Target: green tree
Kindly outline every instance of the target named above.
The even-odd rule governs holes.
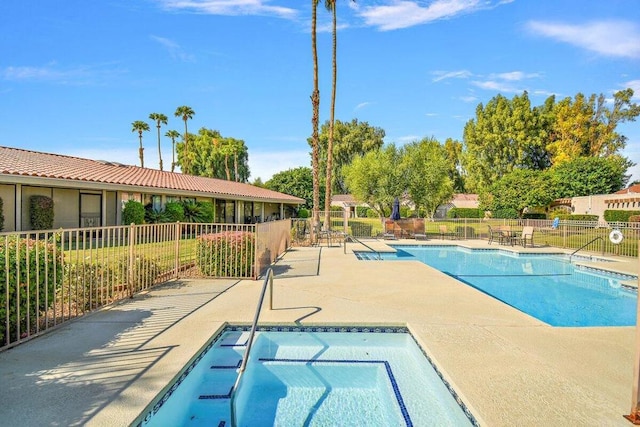
[[[221,179],[232,180],[240,182],[247,182],[250,174],[248,163],[248,150],[243,140],[233,138],[223,137],[219,131],[202,127],[199,131],[197,135],[190,134],[190,155],[191,159],[190,166],[190,174],[198,176],[203,176]],[[179,159],[183,152],[182,147],[182,143],[178,143],[178,153]],[[233,156],[234,167],[232,172],[230,165],[230,157]]]
[[[141,167],[144,168],[144,150],[142,142],[142,132],[150,130],[149,126],[146,122],[142,121],[134,121],[132,124],[132,132],[138,132],[139,136],[139,156],[141,163]]]
[[[623,188],[629,177],[625,175],[630,164],[628,160],[618,155],[606,157],[579,157],[553,166],[549,171],[557,197],[565,198],[601,194],[610,194]]]
[[[480,202],[481,208],[490,210],[494,212],[501,210],[513,209],[517,212],[519,217],[522,217],[525,208],[530,208],[546,206],[557,197],[556,196],[550,175],[544,171],[520,169],[516,169],[511,172],[502,176],[501,178],[491,185],[488,193],[482,193],[480,196]]]
[[[407,145],[402,149],[401,175],[408,193],[415,205],[418,213],[423,206],[432,219],[438,206],[450,200],[453,195],[453,184],[448,174],[449,167],[446,150],[433,138],[427,138]]]
[[[185,105],[178,107],[174,113],[175,117],[180,117],[184,121],[185,127],[185,131],[183,135],[183,149],[181,165],[181,169],[183,173],[191,174],[190,167],[189,139],[187,124],[188,120],[192,119],[195,113],[191,107]],[[179,154],[179,162],[181,156]]]
[[[271,179],[265,183],[265,187],[272,190],[291,195],[305,199],[305,204],[301,207],[308,208],[313,207],[313,176],[312,169],[308,167],[298,167],[274,174]]]
[[[640,113],[640,105],[631,102],[634,93],[631,88],[614,93],[613,108],[606,107],[608,102],[603,93],[596,97],[594,93],[588,98],[579,92],[572,100],[569,96],[555,105],[553,126],[550,140],[547,147],[552,156],[553,165],[572,160],[577,157],[586,156],[604,157],[617,154],[626,146],[627,137],[616,132],[617,124],[629,121],[634,121]]]
[[[158,144],[159,164],[159,168],[162,172],[163,168],[163,165],[161,147],[161,136],[160,132],[161,124],[167,125],[168,119],[166,115],[159,113],[151,113],[149,116],[150,119],[156,122],[158,133]]]
[[[176,163],[175,158],[175,153],[176,147],[175,149],[176,142],[175,144],[175,139],[180,137],[180,135],[177,131],[173,130],[170,130],[165,133],[165,136],[169,137],[172,141],[172,155],[171,172],[174,172]]]
[[[531,107],[527,92],[520,96],[516,95],[511,101],[500,94],[491,99],[485,107],[480,103],[476,109],[476,118],[467,122],[464,128],[464,137],[465,153],[463,157],[463,165],[467,174],[467,190],[480,191],[485,190],[504,175],[515,169],[523,169],[542,170],[551,166],[546,147],[548,139],[548,130],[539,110]]]
[[[134,200],[128,200],[124,205],[122,213],[122,222],[124,225],[135,224],[143,224],[145,216],[145,209],[142,203],[138,202]]]
[[[345,165],[349,165],[355,158],[365,155],[366,153],[380,149],[384,143],[385,132],[382,128],[370,126],[368,122],[359,122],[357,118],[349,122],[335,121],[333,132],[334,132],[332,152],[332,192],[339,194],[348,194],[350,191],[345,181],[342,169]],[[319,137],[320,147],[319,151],[320,157],[320,169],[328,167],[327,162],[329,131],[329,122],[325,122],[322,126]]]
[[[464,178],[462,172],[462,162],[463,146],[462,142],[448,138],[445,142],[444,147],[447,164],[447,173],[453,185],[454,192],[461,193],[465,192]]]
[[[368,152],[364,156],[356,158],[351,164],[344,167],[343,171],[346,183],[355,199],[368,204],[382,217],[390,211],[395,198],[403,194],[406,181],[402,175],[403,171],[399,166],[401,162],[401,155],[395,145],[391,144],[378,150]]]

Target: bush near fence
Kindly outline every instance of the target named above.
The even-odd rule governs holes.
[[[447,213],[447,218],[484,218],[484,211],[480,209],[476,208],[459,208],[455,207],[450,209]]]
[[[631,216],[636,216],[640,215],[640,211],[634,210],[604,210],[604,219],[609,222],[633,222],[629,220]]]
[[[596,222],[600,219],[598,215],[580,214],[560,214],[556,215],[560,220],[573,221],[592,221]]]
[[[254,264],[255,252],[255,237],[253,233],[245,232],[223,232],[219,233],[205,234],[197,237],[196,258],[196,264],[199,269],[205,276],[220,277],[252,277]]]
[[[62,259],[62,252],[58,251],[54,244],[50,242],[8,236],[4,239],[0,239],[0,345],[17,341],[23,336],[29,335],[40,328],[39,322],[43,315],[54,303],[56,292],[62,279],[63,272]],[[6,323],[7,315],[9,320],[9,328],[7,329]]]

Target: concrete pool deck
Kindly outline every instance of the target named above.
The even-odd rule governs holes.
[[[274,265],[274,310],[263,309],[260,323],[340,324],[406,324],[483,426],[502,426],[631,425],[621,416],[630,412],[635,344],[635,327],[580,328],[553,328],[419,262],[389,263],[357,260],[352,251],[363,247],[349,243],[345,255],[342,247],[293,248]],[[5,426],[130,425],[224,323],[249,323],[253,318],[262,281],[192,280],[169,282],[126,301],[77,320],[0,354],[0,419]],[[621,272],[636,273],[638,261],[626,259],[617,266]],[[387,243],[417,243],[413,241],[365,241],[375,249],[388,249]],[[487,241],[453,241],[468,247],[487,247]],[[534,248],[535,252],[559,250],[548,248]],[[429,240],[424,244],[443,244],[441,240]],[[492,244],[506,250],[519,250]]]

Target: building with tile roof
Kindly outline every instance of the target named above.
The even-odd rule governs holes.
[[[30,230],[29,200],[31,196],[40,195],[51,197],[54,202],[54,228],[68,228],[119,225],[121,221],[121,207],[127,200],[136,200],[160,210],[167,202],[183,200],[208,201],[215,205],[216,222],[247,223],[290,217],[297,206],[304,203],[304,199],[243,183],[163,171],[109,162],[0,146],[0,197],[3,201],[4,232]]]

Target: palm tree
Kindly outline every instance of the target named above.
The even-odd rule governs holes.
[[[317,7],[320,0],[311,0],[312,6],[312,26],[311,30],[312,44],[313,68],[313,91],[311,96],[312,108],[312,167],[313,195],[312,226],[311,238],[313,242],[315,240],[314,229],[319,225],[319,164],[318,160],[319,154],[319,139],[318,134],[319,112],[320,100],[318,76],[317,36],[316,32],[317,16]]]
[[[176,109],[174,115],[177,117],[181,117],[185,124],[185,132],[183,136],[183,140],[184,144],[183,152],[182,173],[190,173],[189,167],[188,154],[189,156],[188,143],[188,137],[187,120],[192,119],[195,113],[191,107],[187,106],[181,106]]]
[[[143,153],[144,149],[142,143],[142,132],[150,130],[149,126],[146,122],[142,121],[134,121],[132,124],[132,132],[139,132],[139,144],[140,142],[139,151],[139,155],[141,163],[141,167],[145,168],[144,167],[144,155]]]
[[[174,172],[175,168],[175,139],[179,137],[180,137],[180,133],[174,130],[170,130],[165,133],[166,134],[164,135],[172,139],[172,155],[171,172]]]
[[[162,161],[160,133],[161,124],[167,125],[167,116],[163,114],[159,113],[151,113],[149,116],[150,119],[156,122],[158,131],[158,144],[159,164],[159,168],[161,172],[163,169],[163,161]]]

